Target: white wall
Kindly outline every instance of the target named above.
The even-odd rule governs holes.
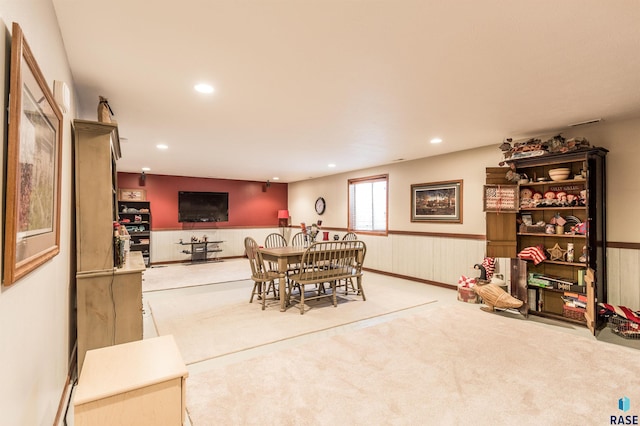
[[[397,235],[397,231],[428,233],[485,235],[485,216],[482,210],[482,187],[485,181],[485,168],[498,166],[503,157],[498,147],[501,141],[492,146],[450,154],[400,163],[306,181],[289,184],[289,209],[293,226],[302,222],[311,223],[321,218],[325,227],[347,228],[347,179],[384,174],[389,174],[389,230],[393,233],[386,237],[368,236],[363,237],[370,248],[365,263],[368,268],[454,285],[461,274],[476,276],[472,269],[473,263],[479,263],[484,255],[484,242],[473,238],[465,239],[438,238],[432,235]],[[607,229],[609,242],[640,244],[640,232],[631,219],[640,208],[640,200],[636,174],[640,158],[640,118],[617,122],[603,122],[563,132],[564,137],[585,136],[593,145],[609,149],[607,160]],[[415,223],[410,221],[410,184],[464,179],[462,224]],[[617,248],[607,249],[609,302],[640,309],[640,290],[639,249]],[[316,215],[313,208],[315,199],[322,195],[327,201],[326,213],[321,217]]]
[[[61,251],[56,257],[11,286],[2,288],[0,292],[0,425],[29,425],[52,424],[63,392],[68,370],[70,346],[76,337],[70,337],[70,293],[73,280],[71,270],[71,182],[72,178],[70,117],[75,113],[75,109],[64,117],[63,154],[61,204]],[[48,84],[52,88],[54,79],[64,81],[72,88],[72,79],[53,7],[50,0],[0,0],[0,57],[8,58],[12,21],[19,23]],[[5,117],[10,63],[4,61],[0,71],[1,102],[0,127],[6,131]],[[3,149],[0,154],[6,152],[6,133],[2,133]],[[4,226],[4,207],[1,222]]]

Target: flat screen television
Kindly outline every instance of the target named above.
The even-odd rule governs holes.
[[[228,221],[228,192],[205,192],[179,191],[178,196],[178,222],[224,222]]]

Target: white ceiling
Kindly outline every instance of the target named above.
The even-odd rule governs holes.
[[[53,0],[71,67],[80,118],[96,120],[99,94],[108,98],[121,132],[123,157],[118,164],[119,171],[140,172],[142,167],[151,167],[148,173],[264,181],[277,177],[288,182],[488,145],[499,145],[505,137],[521,138],[562,131],[569,124],[597,118],[610,121],[640,116],[640,1],[634,0],[244,0],[157,1],[129,0]],[[197,82],[208,82],[216,88],[213,95],[201,95],[192,89]],[[445,142],[434,146],[428,141],[440,136]],[[165,152],[154,148],[159,142],[170,146]]]

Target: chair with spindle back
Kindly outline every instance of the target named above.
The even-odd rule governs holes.
[[[254,282],[250,300],[251,304],[255,295],[262,299],[262,310],[265,310],[266,299],[270,289],[272,290],[277,299],[276,282],[279,277],[279,273],[275,271],[268,271],[265,265],[257,243],[252,237],[246,237],[244,241],[246,254],[249,260],[252,274],[251,278]]]

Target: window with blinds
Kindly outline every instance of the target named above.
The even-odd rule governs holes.
[[[388,175],[380,175],[371,177],[349,180],[349,222],[348,227],[350,231],[381,233],[387,234],[388,188]]]

